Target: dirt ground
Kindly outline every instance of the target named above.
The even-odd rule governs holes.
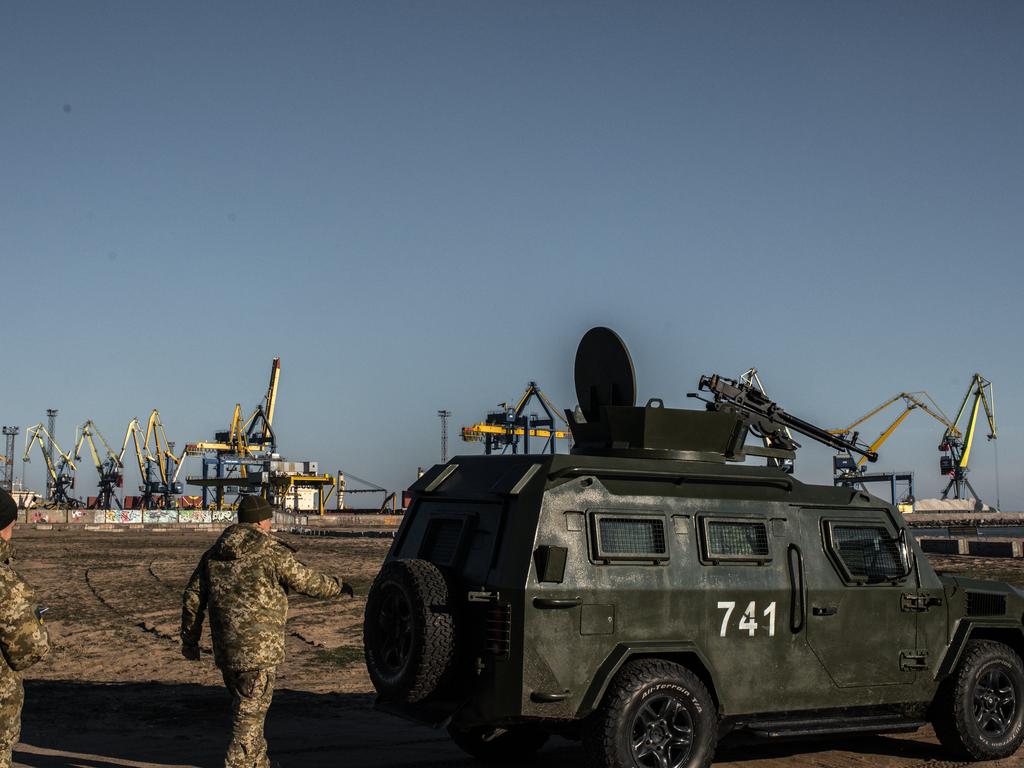
[[[49,659],[29,672],[21,743],[15,752],[15,765],[31,768],[137,766],[167,768],[220,766],[229,726],[228,699],[210,656],[191,664],[181,658],[177,638],[181,591],[202,551],[211,544],[216,534],[190,531],[150,532],[33,531],[22,528],[16,532],[17,566],[50,608],[47,618],[55,650]],[[293,539],[304,562],[352,581],[358,591],[356,600],[325,603],[294,597],[286,647],[290,657],[279,671],[277,692],[267,726],[272,758],[282,768],[468,767],[474,764],[438,732],[373,712],[370,682],[362,665],[361,622],[365,594],[390,542],[379,539]],[[942,753],[928,728],[914,735],[895,737],[859,737],[842,741],[722,746],[716,766],[735,768],[827,767],[946,768]],[[939,567],[978,574],[987,572],[1024,586],[1024,563],[972,558],[938,558]],[[583,768],[582,752],[575,743],[554,739],[531,764],[531,768]],[[1024,766],[1024,755],[992,766]]]

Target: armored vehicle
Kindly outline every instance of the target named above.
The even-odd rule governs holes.
[[[732,732],[767,738],[912,731],[931,721],[943,745],[962,760],[1008,757],[1024,736],[1024,595],[1009,585],[936,574],[894,506],[857,489],[803,484],[786,470],[797,446],[793,433],[875,458],[855,440],[847,443],[791,415],[744,383],[709,375],[700,380],[704,410],[669,409],[656,399],[638,407],[629,352],[613,332],[598,327],[583,337],[576,359],[577,410],[566,413],[575,441],[570,455],[460,456],[427,472],[412,489],[412,503],[368,597],[364,628],[366,661],[381,710],[448,730],[460,748],[483,759],[520,757],[540,748],[551,733],[582,739],[587,765],[599,768],[677,768],[709,765],[719,740]],[[763,438],[764,446],[746,444],[750,434]]]

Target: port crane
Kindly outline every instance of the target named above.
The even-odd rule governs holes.
[[[878,436],[870,446],[871,450],[877,452],[912,412],[919,409],[940,423],[946,430],[957,429],[928,393],[922,390],[914,392],[900,392],[869,411],[846,427],[830,430],[829,433],[846,438],[852,435],[855,439],[859,434],[856,430],[867,421],[897,403],[901,403],[903,408]],[[863,472],[862,467],[866,460],[863,456],[856,460],[848,454],[836,456],[833,463],[837,478],[852,478]]]
[[[30,462],[32,446],[38,444],[43,455],[51,490],[51,497],[46,504],[60,508],[81,508],[81,502],[72,496],[77,468],[71,454],[63,450],[41,422],[26,430],[26,442],[22,462]],[[47,440],[58,458],[55,462],[49,451]]]
[[[276,454],[277,445],[273,422],[277,402],[281,371],[280,358],[274,357],[272,363],[270,379],[262,402],[244,419],[241,403],[236,403],[227,430],[216,432],[213,440],[187,444],[186,451],[187,455],[204,456],[202,478],[188,478],[189,484],[203,486],[203,504],[207,503],[208,488],[213,488],[215,495],[214,504],[218,510],[223,508],[225,491],[229,486],[245,487],[246,492],[258,492],[265,497],[269,494],[269,486],[259,477],[250,477],[250,472],[258,469],[262,475],[262,462]],[[214,468],[215,476],[209,477],[210,468]]]
[[[523,442],[523,453],[529,453],[529,438],[543,439],[544,443],[541,452],[555,453],[557,439],[571,440],[571,433],[567,430],[555,429],[556,418],[568,427],[560,412],[551,402],[535,382],[531,381],[515,405],[504,403],[499,404],[499,410],[489,412],[484,421],[460,429],[463,442],[484,442],[486,455],[496,451],[504,452],[510,448],[513,454],[517,454],[520,438]],[[545,415],[541,417],[533,414],[527,415],[523,412],[534,398],[538,401]]]
[[[148,420],[146,431],[140,443],[141,424],[135,418],[129,425],[128,433],[132,435],[142,484],[139,489],[142,493],[141,509],[155,509],[162,505],[164,509],[172,509],[176,506],[174,496],[183,493],[183,484],[177,480],[183,466],[187,448],[179,455],[173,454],[173,444],[167,440],[165,429],[158,410],[154,408]]]
[[[846,438],[852,436],[856,440],[859,435],[858,429],[875,416],[896,405],[901,407],[896,416],[886,426],[869,447],[876,453],[895,432],[913,411],[919,410],[927,414],[947,428],[951,426],[949,419],[928,392],[922,390],[913,392],[900,392],[869,411],[846,427],[830,430],[832,434]],[[833,457],[834,481],[836,485],[866,488],[868,483],[884,483],[889,485],[892,503],[898,505],[913,505],[915,496],[913,472],[885,472],[867,473],[864,466],[865,458],[856,459],[848,452],[840,452]],[[898,482],[906,485],[906,493],[900,496],[897,491]]]
[[[973,444],[980,408],[984,409],[988,421],[989,431],[986,438],[990,441],[997,439],[994,394],[991,382],[976,372],[972,378],[955,417],[944,432],[939,449],[944,454],[940,459],[940,473],[950,478],[940,498],[947,499],[952,491],[954,500],[968,499],[967,491],[971,492],[980,505],[981,499],[966,477],[969,471],[969,460]],[[968,404],[974,398],[964,432],[958,427],[968,408]]]
[[[129,443],[139,426],[138,419],[132,419],[125,433],[120,451],[116,453],[103,436],[91,418],[80,427],[74,454],[75,461],[81,461],[83,448],[87,445],[99,478],[97,495],[93,507],[99,509],[123,508],[115,489],[123,487],[124,464],[123,459]],[[97,438],[103,449],[102,459],[96,445]]]

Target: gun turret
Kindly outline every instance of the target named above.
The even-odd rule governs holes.
[[[743,418],[751,432],[764,439],[770,447],[787,451],[794,451],[801,446],[786,433],[786,428],[830,447],[864,456],[871,462],[877,461],[878,454],[857,440],[856,434],[852,440],[845,439],[789,414],[755,388],[742,382],[712,374],[700,378],[698,390],[710,392],[714,400],[704,400],[709,410],[733,413]],[[701,399],[698,393],[690,393],[691,397]]]

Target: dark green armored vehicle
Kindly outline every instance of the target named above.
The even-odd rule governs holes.
[[[804,485],[786,471],[795,449],[793,431],[867,456],[860,445],[839,440],[785,412],[748,385],[715,376],[701,378],[706,410],[671,410],[655,400],[637,408],[632,364],[617,335],[595,328],[582,339],[576,362],[578,409],[568,414],[575,441],[571,455],[463,456],[431,469],[413,488],[413,501],[368,598],[364,628],[367,665],[383,711],[448,729],[459,746],[482,759],[511,759],[540,748],[551,733],[582,739],[588,765],[603,768],[677,768],[710,764],[718,741],[731,732],[773,737],[911,731],[930,721],[949,752],[967,760],[1011,756],[1024,738],[1024,596],[1009,585],[939,575],[931,568],[894,506],[856,489]],[[750,455],[764,457],[768,466],[739,464]],[[749,434],[763,439],[765,447],[746,445]]]

